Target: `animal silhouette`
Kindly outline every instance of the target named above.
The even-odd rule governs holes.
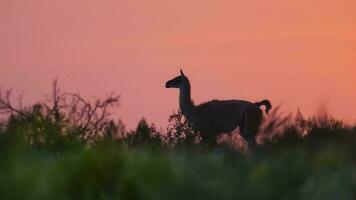
[[[271,108],[271,104],[267,99],[260,102],[253,103],[248,101],[240,100],[213,100],[196,106],[191,99],[191,87],[190,82],[187,76],[186,77],[181,69],[180,71],[180,75],[166,82],[165,88],[179,88],[179,107],[182,113],[195,130],[201,132],[202,142],[211,145],[216,145],[216,135],[223,133],[230,133],[238,127],[239,127],[242,138],[247,141],[249,149],[253,149],[257,144],[255,138],[263,118],[263,114],[260,108],[263,104],[266,108],[264,112],[268,113]]]

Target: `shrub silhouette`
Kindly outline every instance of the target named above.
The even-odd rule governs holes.
[[[12,134],[16,135],[17,139],[32,148],[43,149],[63,150],[70,146],[78,144],[89,145],[102,142],[109,142],[119,144],[128,147],[157,147],[161,148],[184,147],[194,148],[201,147],[200,140],[200,133],[195,131],[180,111],[174,112],[169,116],[169,125],[165,131],[158,130],[154,124],[149,125],[144,117],[138,124],[136,130],[127,131],[122,121],[112,119],[110,109],[119,105],[120,96],[112,94],[103,99],[87,100],[78,94],[64,93],[58,88],[57,80],[54,80],[50,100],[29,106],[22,106],[21,102],[17,108],[11,101],[11,89],[0,94],[0,112],[1,118],[0,129],[2,137]],[[348,126],[326,114],[321,116],[305,119],[299,110],[293,120],[290,116],[282,117],[278,111],[280,107],[276,107],[270,115],[269,121],[262,126],[261,140],[264,144],[262,150],[265,151],[269,148],[286,148],[298,145],[310,149],[340,147],[354,149],[355,137],[355,127]]]
[[[118,105],[120,96],[112,94],[104,99],[97,99],[92,102],[85,99],[78,94],[66,93],[62,93],[57,86],[57,79],[53,84],[53,88],[50,100],[25,107],[20,102],[18,107],[15,107],[11,101],[11,90],[6,91],[4,96],[0,94],[0,113],[2,116],[1,129],[4,134],[17,133],[23,137],[27,145],[34,148],[42,148],[56,147],[60,148],[67,143],[91,143],[108,134],[113,134],[119,130],[114,129],[118,126],[110,119],[110,108]]]
[[[131,131],[126,138],[123,139],[126,141],[127,146],[136,147],[138,146],[143,147],[152,147],[156,146],[157,147],[161,145],[161,140],[160,135],[159,135],[153,131],[153,127],[149,125],[148,124],[145,118],[142,118],[139,122],[135,131]]]
[[[176,111],[178,112],[174,112],[170,115],[168,120],[170,124],[168,125],[166,133],[164,138],[164,142],[170,146],[175,146],[175,147],[179,146],[183,147],[183,146],[187,147],[197,145],[200,141],[201,140],[199,132],[195,131],[191,124],[185,118],[180,111]]]

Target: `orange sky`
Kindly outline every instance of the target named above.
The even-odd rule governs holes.
[[[224,99],[245,99],[253,101],[269,98],[275,104],[283,103],[284,111],[295,111],[298,107],[306,114],[313,114],[323,105],[335,116],[352,122],[356,122],[356,0],[297,0],[245,1],[231,0],[227,1],[189,0],[132,0],[128,1],[110,0],[99,1],[95,0],[36,0],[30,1],[0,0],[0,86],[24,92],[24,97],[29,103],[42,99],[44,95],[50,91],[51,81],[58,76],[62,90],[78,92],[88,96],[92,95],[101,96],[113,91],[122,94],[122,104],[118,113],[131,129],[142,116],[159,125],[165,125],[169,114],[178,107],[178,91],[164,89],[165,81],[177,75],[181,65],[192,82],[194,100],[199,103],[213,98]]]

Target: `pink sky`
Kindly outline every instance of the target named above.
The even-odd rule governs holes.
[[[349,122],[356,122],[356,0],[313,0],[229,1],[187,0],[176,1],[170,0],[132,0],[128,1],[108,0],[101,1],[87,0],[36,0],[30,1],[0,0],[0,87],[22,92],[29,103],[43,99],[44,95],[50,91],[51,81],[59,75],[60,87],[66,91],[79,92],[86,96],[102,96],[114,91],[122,95],[121,107],[116,111],[129,128],[133,128],[141,117],[146,117],[150,121],[162,126],[166,124],[168,115],[178,108],[178,91],[164,89],[165,81],[177,75],[181,66],[192,82],[192,96],[197,103],[211,99],[244,99],[254,101],[268,98],[276,105],[282,103],[285,111],[295,111],[299,108],[308,115],[316,112],[321,105],[326,106],[330,113]]]

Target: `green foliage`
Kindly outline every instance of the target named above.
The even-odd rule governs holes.
[[[64,199],[181,199],[305,199],[354,199],[356,194],[354,189],[356,185],[355,160],[346,155],[344,151],[323,150],[315,154],[310,154],[306,151],[294,147],[284,152],[263,154],[256,154],[251,157],[227,153],[221,154],[211,153],[200,153],[188,151],[151,151],[145,148],[140,150],[122,148],[117,145],[105,145],[79,149],[58,154],[37,151],[18,154],[2,161],[0,165],[0,199],[47,199],[51,198]]]
[[[265,130],[261,132],[261,145],[253,152],[243,153],[239,151],[220,147],[202,150],[199,140],[199,133],[195,132],[179,111],[169,117],[170,123],[166,131],[157,130],[155,126],[142,119],[135,130],[128,132],[121,120],[115,121],[109,117],[108,113],[111,103],[117,103],[113,97],[92,103],[77,95],[69,96],[72,101],[65,100],[68,96],[64,96],[56,90],[52,103],[38,103],[33,106],[16,108],[12,105],[9,96],[0,97],[0,113],[3,117],[0,126],[0,199],[356,199],[356,127],[348,126],[328,115],[305,119],[299,111],[295,118],[278,116],[277,111],[271,113],[271,120],[264,125]]]

